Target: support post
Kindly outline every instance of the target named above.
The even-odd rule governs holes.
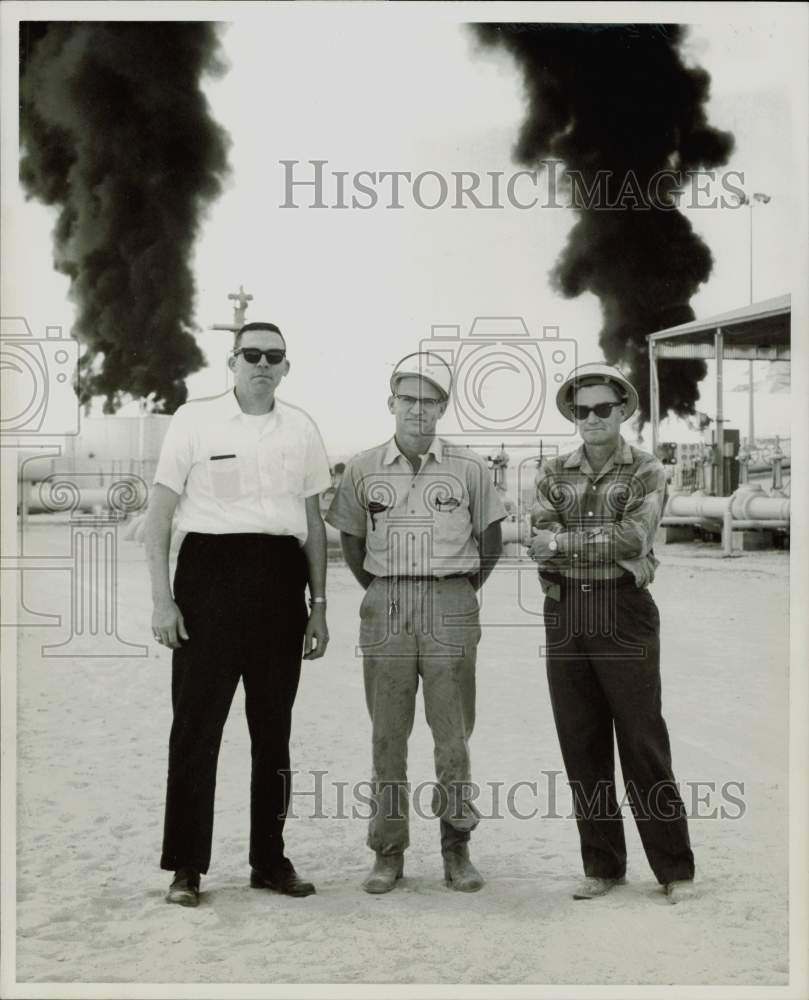
[[[723,515],[722,540],[723,557],[728,557],[732,555],[733,539],[733,525],[730,500]]]
[[[715,492],[717,496],[724,496],[724,429],[723,406],[723,335],[721,327],[716,329],[714,339],[716,366],[716,440],[715,444],[717,457],[716,468]]]
[[[659,432],[659,388],[657,366],[656,344],[654,339],[649,339],[649,346],[650,409],[652,444],[652,454],[656,455],[657,451]]]

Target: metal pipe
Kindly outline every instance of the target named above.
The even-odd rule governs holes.
[[[706,517],[716,519],[723,519],[726,509],[730,509],[734,520],[790,521],[790,498],[786,497],[769,496],[750,490],[739,490],[730,497],[718,497],[679,493],[671,495],[664,513],[666,517]]]
[[[731,508],[735,520],[790,520],[790,499],[786,497],[774,496],[768,496],[762,493],[749,491],[738,491],[731,499]]]
[[[707,517],[721,520],[724,516],[725,511],[730,503],[730,498],[703,495],[687,494],[674,494],[670,498],[665,511],[665,516],[696,516]]]
[[[763,529],[762,530],[788,529],[790,526],[790,521],[786,520],[733,520],[733,530]]]
[[[662,518],[661,522],[661,526],[694,525],[701,525],[705,523],[705,519],[697,516],[667,516]]]

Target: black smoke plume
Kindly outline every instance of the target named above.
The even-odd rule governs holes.
[[[20,29],[20,178],[29,195],[59,209],[54,235],[56,268],[70,278],[70,294],[78,310],[73,334],[84,344],[78,393],[84,403],[97,394],[105,397],[105,412],[114,412],[128,394],[139,398],[153,394],[157,409],[171,412],[186,399],[185,377],[204,366],[204,358],[192,334],[194,286],[190,265],[194,241],[207,204],[220,193],[227,166],[228,137],[212,119],[200,83],[205,74],[222,72],[215,25],[204,23],[23,22]]]
[[[711,78],[703,69],[686,67],[679,51],[685,29],[676,25],[593,25],[481,24],[472,27],[486,46],[501,46],[513,56],[522,72],[528,107],[514,150],[516,161],[532,166],[548,159],[562,160],[569,175],[576,174],[584,185],[572,189],[572,204],[579,217],[551,277],[556,288],[569,298],[591,290],[600,300],[603,318],[599,342],[608,364],[621,364],[639,391],[641,422],[649,419],[647,334],[695,318],[688,302],[710,275],[713,263],[710,251],[675,206],[674,196],[688,182],[687,173],[724,165],[734,145],[732,135],[709,126],[705,112]],[[660,365],[661,414],[693,415],[700,381],[708,370],[702,360],[677,360]],[[606,211],[591,204],[582,191],[597,189],[599,173],[608,172],[608,203],[628,205],[639,200],[622,196],[622,184],[644,193],[640,207]],[[660,201],[649,208],[645,195],[653,178],[665,169],[672,172],[659,187]]]

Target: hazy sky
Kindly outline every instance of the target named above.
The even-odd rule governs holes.
[[[517,171],[509,153],[524,111],[517,69],[501,54],[479,53],[462,19],[485,16],[485,9],[446,4],[405,10],[375,4],[349,8],[195,4],[183,7],[185,16],[232,19],[221,35],[229,70],[206,87],[214,116],[230,132],[232,176],[203,228],[196,252],[197,320],[202,328],[231,319],[227,294],[242,284],[254,297],[247,318],[271,318],[286,332],[293,368],[280,394],[308,410],[320,425],[332,456],[371,445],[388,433],[387,378],[396,359],[417,348],[435,323],[469,327],[476,316],[522,316],[535,337],[548,325],[575,344],[578,361],[602,360],[596,343],[601,314],[595,297],[564,300],[552,291],[547,278],[574,218],[562,208],[464,210],[420,208],[406,195],[403,209],[284,209],[284,160],[302,160],[299,176],[311,176],[308,159],[328,160],[326,171],[366,171]],[[712,74],[711,124],[735,132],[737,147],[726,170],[741,171],[747,193],[764,192],[773,200],[754,209],[754,292],[756,300],[790,291],[805,281],[804,265],[795,251],[796,223],[805,194],[796,156],[806,139],[805,104],[796,104],[802,39],[784,6],[701,5],[686,51]],[[2,214],[14,237],[4,240],[3,315],[25,314],[35,331],[49,325],[71,326],[66,280],[51,269],[51,212],[21,196],[5,129]],[[696,208],[687,214],[716,257],[714,274],[691,304],[700,317],[748,303],[749,209]],[[228,333],[199,335],[211,367],[188,382],[192,397],[223,390]],[[789,398],[763,395],[757,404],[757,431],[787,432]],[[65,3],[58,16],[143,17],[143,8],[98,3],[91,8]],[[522,4],[521,18],[578,20],[580,12]],[[746,428],[746,394],[727,393],[729,424]],[[746,378],[746,363],[735,362],[726,377],[730,387]],[[704,409],[713,414],[713,384],[707,381]],[[669,426],[663,437],[690,436]],[[294,197],[305,206],[311,197],[303,189]],[[607,5],[600,10],[620,17],[618,6]],[[39,4],[36,17],[47,17],[48,4]]]

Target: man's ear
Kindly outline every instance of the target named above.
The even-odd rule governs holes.
[[[284,363],[285,367],[284,372],[284,376],[288,374],[290,370],[291,366],[290,360],[286,359],[285,359]]]
[[[388,398],[387,403],[390,414],[394,414],[395,400],[392,394]]]
[[[235,371],[236,357],[231,354],[228,358],[227,364],[229,369],[231,372]]]
[[[438,419],[440,419],[445,413],[447,409],[449,401],[448,399],[444,399],[440,404],[438,408]]]

